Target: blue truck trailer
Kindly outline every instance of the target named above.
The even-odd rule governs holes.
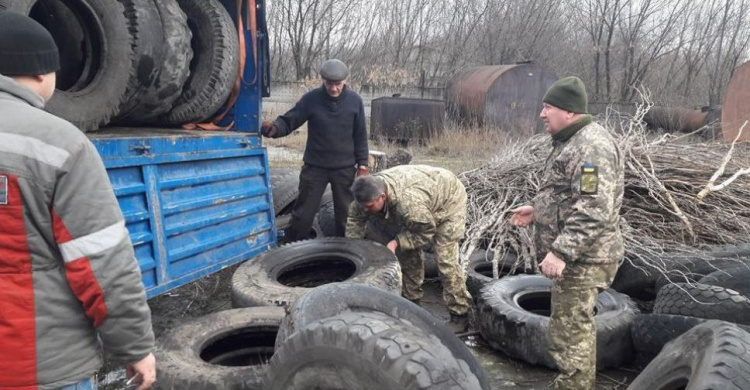
[[[149,298],[155,296],[252,257],[276,245],[276,233],[267,152],[259,132],[263,96],[268,96],[270,91],[268,39],[265,18],[265,0],[221,1],[243,33],[247,56],[244,67],[237,100],[224,121],[234,123],[230,131],[208,131],[152,128],[109,128],[89,134],[105,165],[128,228]]]

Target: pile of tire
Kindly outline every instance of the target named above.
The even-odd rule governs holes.
[[[46,106],[46,110],[73,123],[84,132],[94,131],[110,124],[125,125],[154,125],[168,127],[207,120],[223,106],[230,95],[239,71],[238,32],[228,12],[219,0],[0,0],[0,9],[27,14],[47,28],[55,40],[60,51],[61,68],[57,73],[57,90]]]
[[[637,316],[632,325],[632,337],[635,348],[639,355],[647,361],[659,354],[666,345],[691,329],[711,320],[720,320],[732,323],[742,329],[750,330],[750,287],[747,283],[750,278],[750,247],[744,245],[718,247],[689,256],[679,256],[665,257],[661,263],[670,271],[666,275],[649,269],[643,262],[627,261],[620,267],[613,287],[642,301],[642,307],[648,307],[650,313],[644,313]]]
[[[374,287],[350,283],[336,283],[315,288],[297,300],[282,321],[276,342],[276,352],[271,359],[263,383],[267,390],[329,388],[364,389],[372,390],[461,389],[483,390],[491,388],[485,373],[467,346],[429,312],[399,296]]]
[[[377,299],[373,291],[398,298],[401,291],[401,273],[396,258],[386,247],[370,241],[339,238],[326,238],[296,242],[272,249],[240,265],[233,275],[231,289],[233,309],[214,313],[194,320],[177,327],[157,340],[157,383],[159,388],[196,390],[233,389],[260,390],[269,364],[276,352],[279,334],[288,335],[293,333],[288,322],[282,324],[287,310],[306,293],[341,282],[368,289],[367,298]],[[366,314],[355,318],[350,316],[342,319],[353,326],[366,326],[378,331],[373,340],[381,340],[385,331],[398,344],[403,340],[383,329],[401,330],[404,325],[388,318],[374,318]],[[421,335],[425,351],[445,354],[444,350],[431,345],[432,339]],[[423,352],[415,351],[402,353],[409,358],[422,359]],[[339,322],[325,325],[338,329]],[[347,300],[337,298],[340,308]],[[360,340],[357,332],[351,341]],[[393,387],[394,388],[415,389],[420,387]],[[313,308],[320,309],[320,304],[311,304]],[[401,364],[397,358],[394,364]],[[406,338],[407,343],[414,339]]]

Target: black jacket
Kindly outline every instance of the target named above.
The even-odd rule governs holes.
[[[368,146],[363,102],[359,95],[345,86],[340,96],[335,98],[327,94],[326,89],[322,86],[305,94],[291,110],[277,118],[273,123],[276,130],[274,138],[286,136],[307,122],[308,126],[308,136],[303,159],[306,164],[324,168],[337,169],[357,165],[368,165]]]

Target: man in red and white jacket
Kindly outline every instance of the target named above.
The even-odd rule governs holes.
[[[74,125],[41,110],[55,90],[55,72],[59,67],[59,54],[51,36],[40,24],[25,16],[7,11],[0,13],[0,146],[0,389],[56,389],[92,385],[92,378],[101,365],[101,348],[113,359],[123,362],[141,390],[149,388],[155,380],[154,338],[149,310],[140,272],[123,218],[101,160],[92,144]]]

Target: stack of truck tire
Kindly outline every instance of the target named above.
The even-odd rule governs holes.
[[[611,288],[600,293],[596,303],[595,319],[597,326],[597,368],[601,370],[627,364],[637,356],[636,366],[648,364],[628,388],[638,390],[687,388],[692,389],[750,389],[750,267],[750,246],[727,246],[696,253],[692,256],[665,256],[661,265],[670,271],[664,275],[642,261],[626,259],[620,267]],[[467,285],[477,304],[476,315],[477,326],[483,338],[493,347],[512,357],[534,364],[556,368],[547,350],[546,330],[549,324],[551,281],[539,275],[526,275],[524,268],[517,268],[516,257],[512,252],[500,254],[479,249],[469,258]],[[498,260],[494,266],[492,260],[497,254]]]
[[[425,310],[401,297],[401,272],[396,257],[384,246],[369,240],[357,240],[334,237],[299,241],[272,249],[242,264],[233,274],[231,290],[233,309],[211,314],[179,326],[157,341],[158,387],[166,389],[323,389],[335,388],[385,390],[408,389],[491,389],[485,373],[468,348],[440,320]]]
[[[0,0],[0,8],[29,15],[50,30],[60,50],[61,68],[57,75],[57,90],[46,106],[46,110],[71,122],[85,132],[94,131],[108,125],[176,127],[208,120],[228,101],[239,72],[238,32],[232,19],[223,5],[216,0]]]
[[[669,271],[665,273],[656,270],[646,262],[627,258],[619,269],[613,287],[635,298],[644,311],[633,320],[632,331],[633,344],[639,355],[650,363],[631,386],[637,389],[651,389],[674,388],[675,384],[697,389],[750,389],[750,303],[750,245],[716,247],[687,256],[666,256],[661,259],[661,268]]]

